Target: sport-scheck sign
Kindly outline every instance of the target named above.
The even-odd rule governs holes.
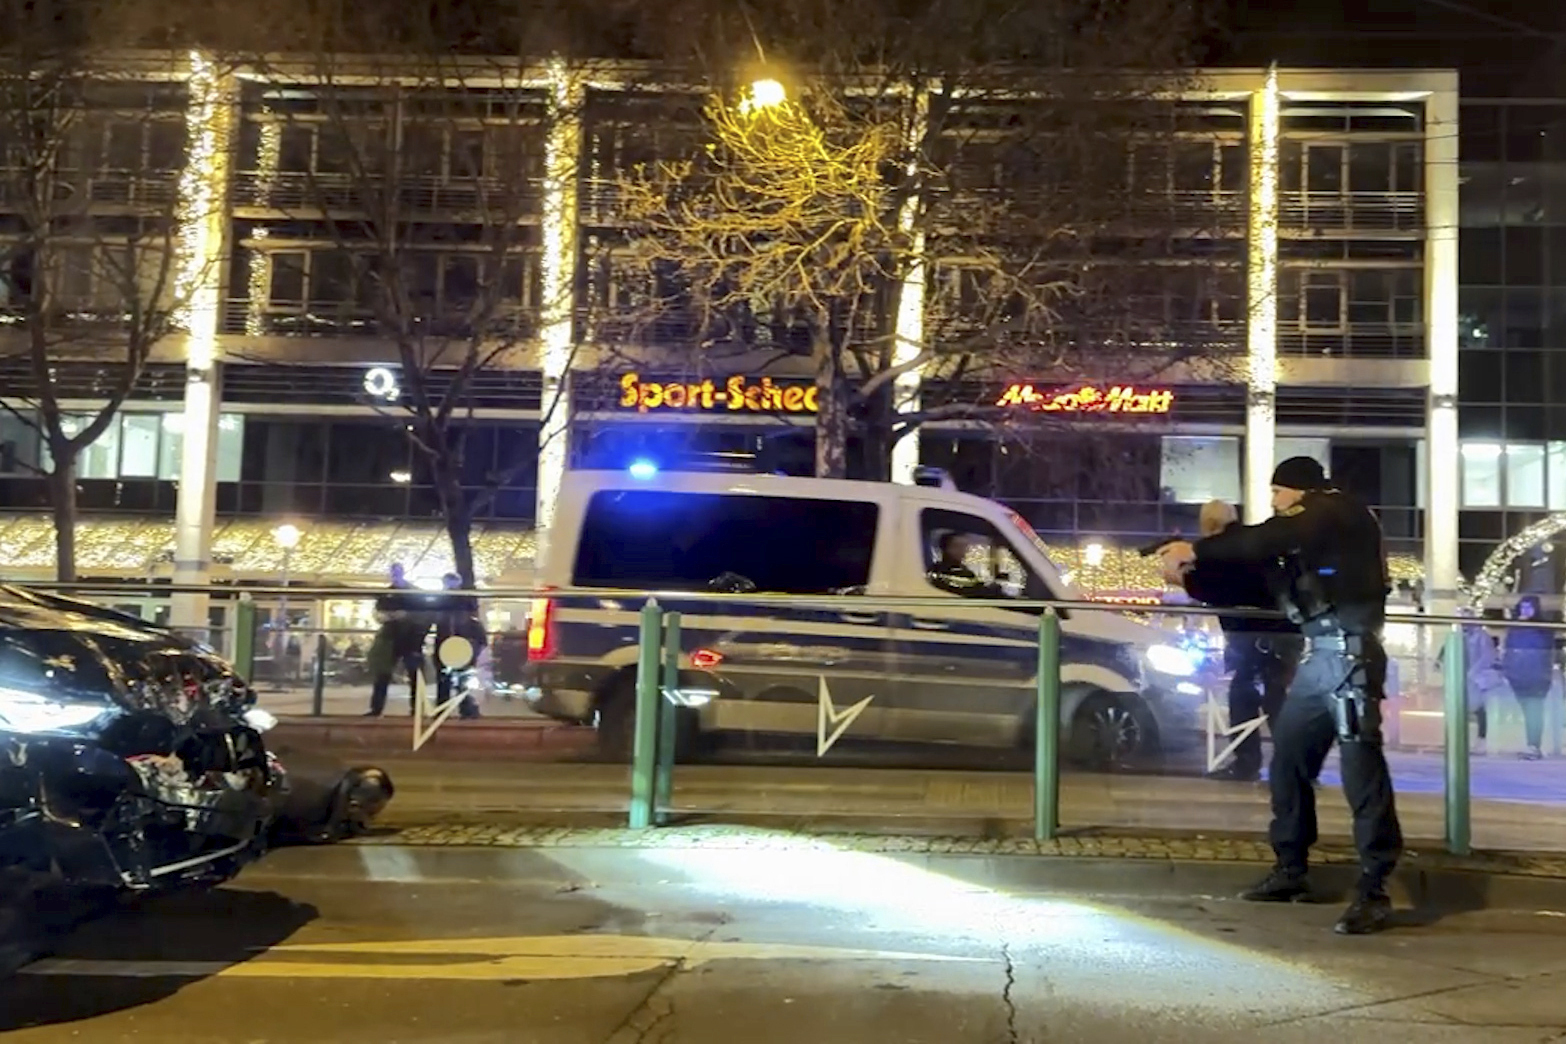
[[[1139,390],[1129,385],[1114,385],[1107,390],[1087,385],[1065,389],[1038,390],[1032,384],[1014,383],[1008,387],[996,401],[996,406],[1021,408],[1039,412],[1083,413],[1100,412],[1135,414],[1162,414],[1170,412],[1175,392],[1165,389]]]
[[[620,378],[619,408],[643,413],[664,410],[728,411],[762,413],[815,414],[819,409],[818,389],[813,385],[777,384],[768,376],[754,382],[742,375],[731,376],[720,383],[710,379],[681,382],[644,382],[637,373],[627,373]]]

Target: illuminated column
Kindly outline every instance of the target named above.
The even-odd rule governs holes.
[[[912,192],[899,210],[899,230],[910,238],[910,260],[901,283],[894,329],[893,368],[909,365],[925,350],[925,311],[928,274],[925,256],[925,233],[921,217],[921,196]],[[910,156],[906,172],[910,180],[918,177],[918,163],[929,122],[929,91],[922,88],[915,93],[907,145]],[[890,464],[890,477],[893,482],[911,484],[920,459],[920,434],[917,428],[893,445]],[[921,408],[922,366],[913,366],[893,380],[893,408],[900,413],[915,413]]]
[[[210,582],[211,541],[215,523],[216,464],[220,399],[220,373],[217,344],[223,264],[227,234],[227,193],[237,94],[236,81],[220,74],[208,57],[193,51],[189,57],[189,100],[187,110],[187,160],[179,181],[179,261],[175,286],[178,325],[187,333],[187,381],[184,401],[182,458],[176,512],[174,584],[197,585]],[[172,596],[171,624],[182,629],[201,632],[208,626],[208,597],[191,594]]]
[[[1425,322],[1429,368],[1426,450],[1426,502],[1424,516],[1424,559],[1426,582],[1426,607],[1430,612],[1449,613],[1455,609],[1457,596],[1460,487],[1458,413],[1458,261],[1459,189],[1458,96],[1455,83],[1451,89],[1434,92],[1426,102],[1425,163],[1425,202],[1427,217],[1425,252]]]
[[[571,414],[570,372],[573,352],[574,300],[578,252],[578,205],[577,180],[585,86],[562,59],[550,62],[551,106],[546,146],[542,217],[542,307],[540,339],[543,392],[537,491],[536,524],[541,552],[548,535],[568,461]]]
[[[1270,481],[1275,462],[1277,358],[1277,297],[1279,157],[1279,93],[1276,67],[1269,69],[1263,88],[1250,98],[1249,150],[1250,188],[1247,252],[1247,346],[1248,354],[1245,441],[1242,494],[1246,523],[1258,523],[1270,515]]]

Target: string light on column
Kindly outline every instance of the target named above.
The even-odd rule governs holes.
[[[1477,611],[1482,610],[1494,592],[1503,585],[1517,559],[1534,546],[1557,535],[1566,530],[1566,515],[1555,515],[1527,527],[1501,543],[1489,556],[1468,592],[1469,606]]]
[[[175,323],[191,335],[192,364],[201,367],[210,364],[217,327],[218,288],[214,255],[221,242],[221,230],[216,226],[218,202],[222,197],[227,172],[223,152],[225,110],[219,74],[213,62],[200,52],[192,50],[188,59],[188,98],[186,116],[187,155],[185,165],[180,174],[177,218],[179,253],[175,282],[176,303]]]

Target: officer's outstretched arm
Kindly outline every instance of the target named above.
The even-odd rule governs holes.
[[[1198,541],[1194,546],[1197,562],[1225,562],[1237,564],[1260,564],[1298,550],[1304,543],[1311,521],[1302,503],[1257,525],[1231,527],[1218,534]]]

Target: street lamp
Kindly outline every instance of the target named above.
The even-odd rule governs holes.
[[[278,667],[281,680],[281,666],[286,657],[287,650],[288,610],[288,598],[287,591],[291,578],[291,557],[302,536],[301,530],[293,524],[283,524],[275,528],[272,532],[273,539],[283,551],[282,582],[282,592],[279,598],[279,623],[275,629],[277,645],[273,661]]]
[[[771,78],[753,81],[747,93],[740,103],[741,112],[748,115],[767,109],[779,107],[787,102],[787,92],[785,86],[779,81]]]
[[[1104,544],[1095,541],[1087,544],[1084,548],[1084,561],[1087,566],[1096,568],[1102,565],[1105,559],[1106,551]]]

